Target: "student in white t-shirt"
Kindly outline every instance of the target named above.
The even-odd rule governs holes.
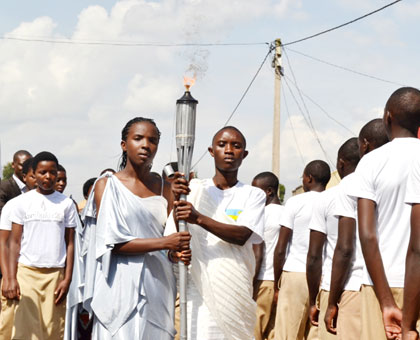
[[[420,153],[420,141],[416,137],[420,119],[420,90],[408,87],[398,89],[393,93],[386,103],[383,119],[390,142],[364,156],[356,169],[357,187],[351,188],[349,194],[358,198],[358,214],[359,232],[362,249],[366,265],[361,292],[362,300],[362,339],[383,339],[396,337],[401,334],[401,312],[405,270],[405,259],[409,241],[411,207],[404,203],[407,179],[414,155]]]
[[[353,197],[346,194],[349,188],[355,185],[355,175],[353,171],[343,178],[338,187],[334,213],[339,219],[337,241],[332,262],[331,282],[327,309],[324,320],[327,330],[333,334],[337,334],[339,340],[359,340],[361,329],[360,289],[362,278],[364,262],[357,230],[357,200]],[[381,146],[389,141],[382,119],[374,119],[366,124],[360,131],[358,141],[360,158],[369,152]],[[339,161],[337,168],[344,168],[340,171],[344,171],[345,164]]]
[[[9,287],[4,293],[10,301],[17,304],[14,315],[12,338],[21,339],[28,339],[34,337],[41,339],[60,339],[64,336],[65,299],[72,277],[74,228],[76,224],[77,213],[73,201],[54,189],[56,180],[58,162],[55,156],[48,152],[41,152],[33,158],[32,167],[35,173],[37,188],[24,194],[19,200],[19,204],[15,205],[10,215],[12,223],[12,229],[10,239],[10,258],[8,272]]]
[[[323,321],[328,303],[332,265],[332,259],[337,240],[338,228],[338,219],[335,213],[335,204],[337,199],[338,189],[338,185],[321,193],[313,208],[312,218],[309,225],[310,233],[310,239],[306,265],[306,274],[309,292],[309,302],[310,306],[309,313],[310,320],[313,325],[319,327],[319,335],[322,340],[335,339],[335,335],[328,332]],[[350,138],[338,149],[337,164],[337,170],[341,180],[354,171],[360,159],[359,154],[358,142],[357,138]],[[317,295],[319,300],[317,305]]]
[[[281,227],[279,237],[274,253],[274,260],[275,290],[279,289],[275,326],[275,338],[279,340],[295,339],[299,340],[304,338],[309,339],[317,338],[317,327],[311,327],[308,316],[309,308],[309,294],[306,279],[306,261],[309,243],[309,226],[313,206],[319,198],[320,192],[324,191],[331,176],[328,164],[320,159],[311,162],[305,167],[302,178],[304,193],[291,197],[286,203],[284,213],[280,221]]]
[[[214,135],[209,152],[214,159],[215,173],[214,178],[201,180],[194,179],[188,184],[178,171],[171,185],[175,198],[173,215],[176,221],[183,220],[188,221],[188,229],[191,234],[191,250],[193,254],[188,274],[187,307],[189,337],[199,339],[252,339],[254,334],[256,305],[252,297],[252,282],[255,272],[255,259],[252,244],[261,243],[264,231],[264,211],[266,196],[262,190],[237,181],[239,168],[247,154],[245,137],[236,127],[228,126],[221,129]],[[179,194],[188,194],[188,201],[179,201]],[[167,223],[166,229],[172,228],[170,218]]]
[[[277,243],[280,229],[279,222],[284,211],[284,206],[280,205],[280,200],[278,195],[279,189],[279,181],[276,175],[271,172],[262,172],[253,178],[252,185],[261,189],[266,193],[266,200],[264,224],[264,242],[253,246],[257,265],[254,280],[254,298],[257,303],[257,320],[255,330],[255,340],[274,339],[274,329],[276,306],[274,299],[274,270],[273,265],[274,249]]]
[[[406,262],[406,271],[404,289],[404,296],[402,330],[402,340],[415,340],[419,338],[419,334],[416,325],[419,317],[420,307],[420,218],[420,154],[415,154],[407,184],[405,202],[411,206],[411,225],[410,242],[408,248]]]

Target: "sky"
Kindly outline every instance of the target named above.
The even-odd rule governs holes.
[[[54,153],[67,170],[68,186],[64,193],[82,199],[82,185],[88,178],[95,177],[105,168],[117,168],[121,152],[120,145],[121,131],[127,121],[136,116],[154,118],[163,136],[152,168],[159,173],[167,162],[176,160],[174,132],[175,102],[183,93],[183,76],[197,70],[197,81],[190,92],[198,100],[196,136],[193,164],[204,154],[214,133],[226,122],[268,52],[268,44],[278,38],[287,43],[344,23],[387,4],[391,0],[322,0],[318,1],[288,0],[164,0],[160,1],[128,0],[39,1],[17,0],[1,2],[0,8],[0,136],[2,165],[10,161],[15,150],[26,149],[33,154],[46,150]],[[418,64],[420,49],[418,42],[420,3],[414,0],[404,0],[382,11],[350,25],[306,41],[286,46],[283,51],[282,62],[285,76],[282,80],[281,119],[280,182],[286,186],[286,197],[299,185],[304,165],[314,159],[327,160],[334,171],[338,147],[349,138],[356,136],[363,125],[372,119],[381,117],[385,103],[393,91],[403,85],[419,87],[420,71]],[[258,172],[271,170],[272,125],[274,101],[274,76],[270,55],[229,124],[239,128],[246,136],[249,155],[244,161],[239,173],[240,180],[248,184]],[[211,43],[257,43],[252,45],[214,46],[125,46],[82,44],[76,42],[182,44]],[[214,165],[209,154],[194,166],[200,178],[214,175]],[[69,44],[3,39],[6,37],[74,42]],[[372,77],[364,76],[322,63],[307,56],[322,60]]]

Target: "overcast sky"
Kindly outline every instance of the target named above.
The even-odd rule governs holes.
[[[120,133],[126,122],[137,115],[154,118],[163,134],[153,169],[159,173],[165,163],[176,160],[173,130],[176,99],[183,95],[182,79],[191,64],[200,71],[198,81],[192,89],[193,96],[198,100],[195,160],[206,150],[215,131],[222,126],[237,103],[268,51],[268,45],[188,47],[141,47],[46,43],[1,39],[0,44],[0,124],[1,160],[3,166],[17,149],[27,149],[33,154],[45,150],[55,153],[68,172],[68,187],[65,192],[81,199],[83,182],[108,167],[116,168],[120,154]],[[363,20],[324,35],[289,46],[283,58],[286,80],[281,83],[284,93],[281,104],[281,166],[280,181],[286,185],[287,195],[299,184],[304,164],[314,159],[330,160],[335,165],[337,149],[344,141],[358,133],[362,125],[371,119],[381,117],[386,100],[399,85],[365,77],[315,61],[295,52],[301,52],[316,58],[395,83],[419,87],[420,71],[420,46],[418,42],[420,3],[414,0],[405,0]],[[317,1],[281,0],[255,0],[227,1],[223,0],[101,1],[14,0],[0,2],[0,36],[17,38],[112,42],[195,43],[264,43],[279,38],[286,43],[343,23],[387,4],[390,0],[325,0]],[[271,150],[274,86],[273,70],[269,58],[230,123],[243,131],[248,140],[249,155],[240,171],[240,179],[248,184],[257,173],[271,169]],[[296,99],[301,99],[293,84],[295,78],[305,102],[298,103],[302,110],[307,107],[314,127],[327,156],[322,151],[288,89],[289,84]],[[214,172],[212,158],[207,154],[196,167],[200,177],[210,177]],[[312,99],[345,128],[337,124],[304,96]]]

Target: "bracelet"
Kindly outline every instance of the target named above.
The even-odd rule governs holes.
[[[168,250],[167,252],[167,256],[170,262],[175,264],[176,263],[178,262],[176,261],[174,261],[173,258],[172,254],[172,250]]]

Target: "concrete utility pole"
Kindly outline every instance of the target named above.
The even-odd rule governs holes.
[[[281,66],[281,40],[276,38],[275,43],[275,52],[272,63],[272,67],[274,68],[275,74],[274,99],[274,107],[273,130],[272,159],[272,172],[280,178],[280,107],[281,85],[281,77],[283,74],[283,69]]]

